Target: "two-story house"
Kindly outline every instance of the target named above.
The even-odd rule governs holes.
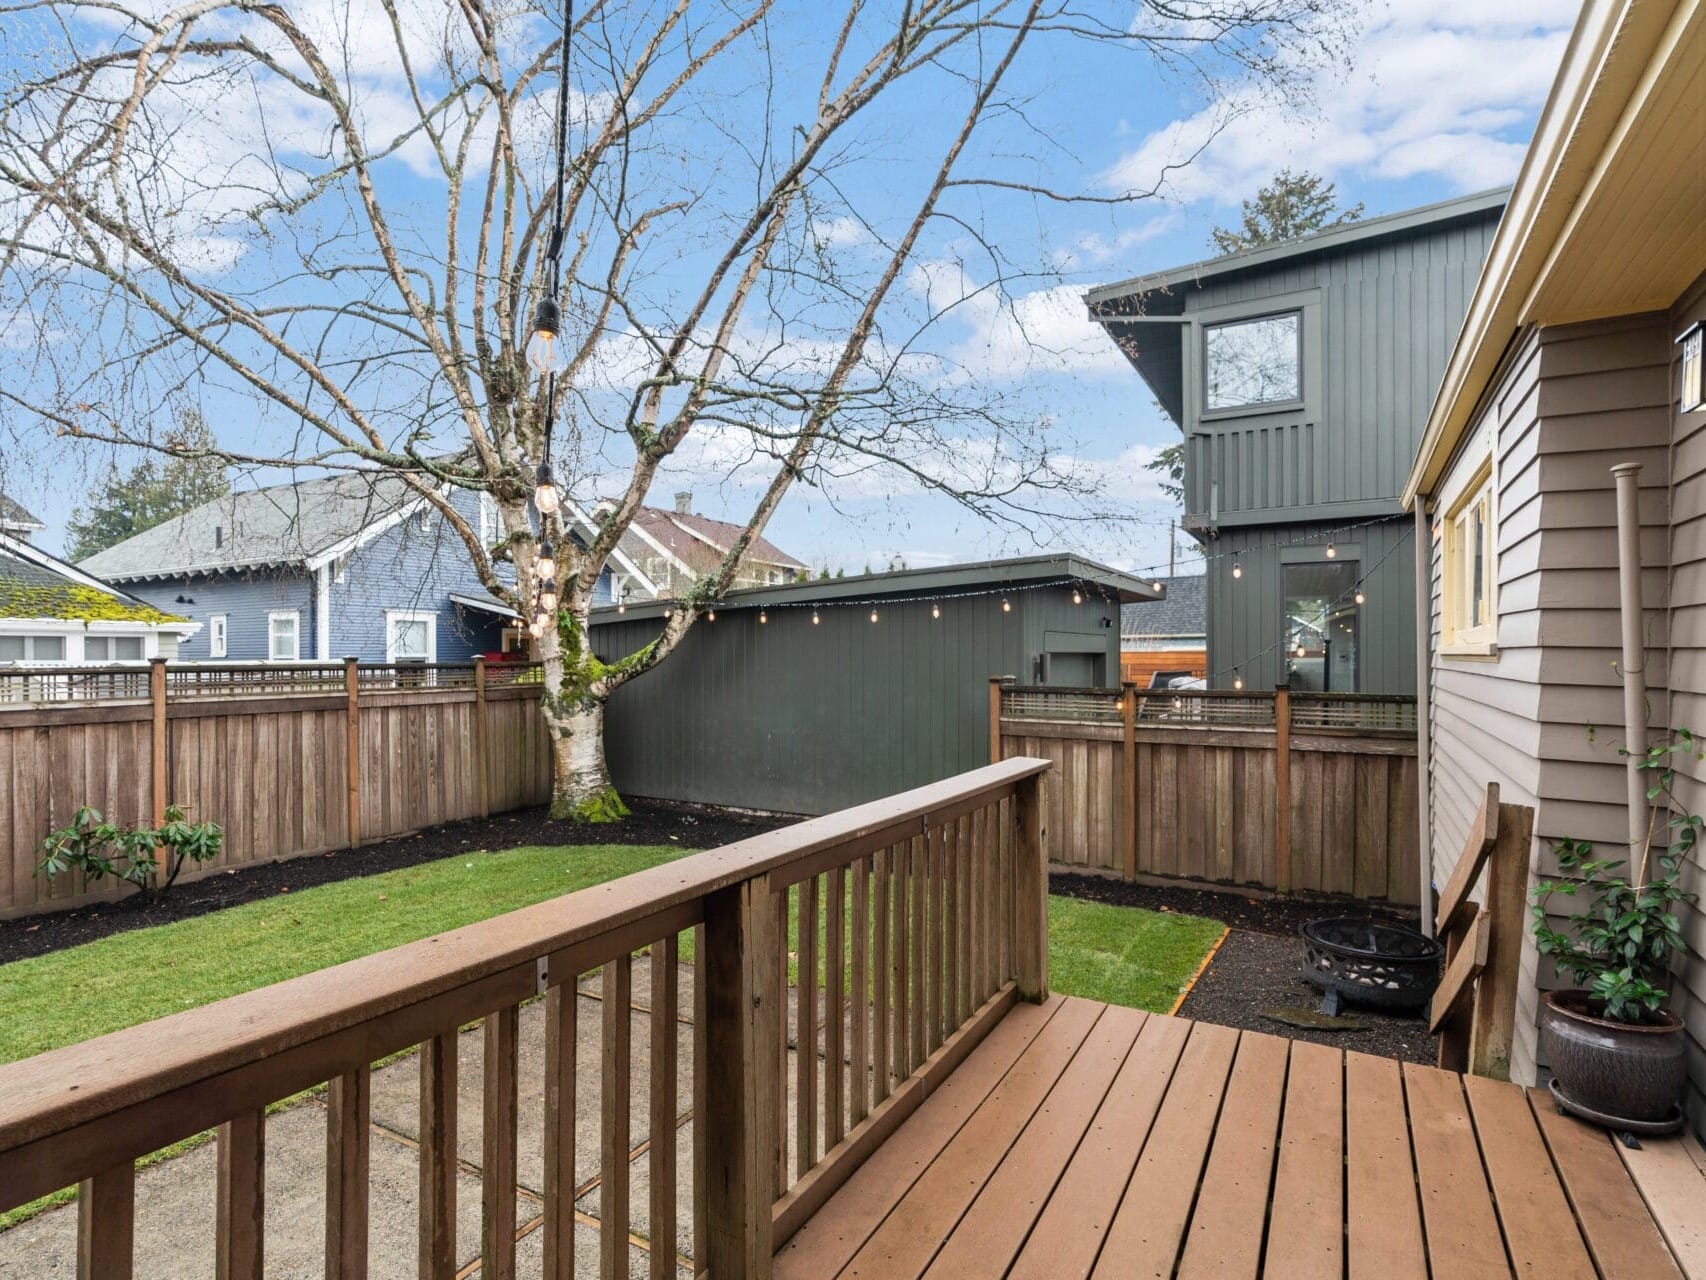
[[[439,510],[393,475],[348,473],[229,494],[126,540],[82,562],[82,569],[124,586],[146,601],[204,624],[176,655],[191,661],[329,661],[352,655],[369,662],[459,662],[480,654],[523,653],[524,626],[514,611],[484,589],[471,567],[467,547]],[[490,546],[502,537],[495,508],[485,494],[463,491],[451,495],[458,512]],[[619,550],[600,580],[596,601],[614,604],[616,574],[648,591],[649,579]]]
[[[676,492],[673,509],[643,506],[638,509],[622,544],[665,596],[678,597],[686,594],[697,580],[718,570],[725,555],[744,531],[744,526],[695,513],[691,491]],[[729,586],[733,590],[779,585],[800,580],[808,575],[808,566],[762,537],[753,538]]]
[[[1502,189],[1343,225],[1306,237],[1171,269],[1094,289],[1085,297],[1092,319],[1102,324],[1184,436],[1185,527],[1201,542],[1206,562],[1209,685],[1412,694],[1416,683],[1413,524],[1397,500],[1509,191]]]

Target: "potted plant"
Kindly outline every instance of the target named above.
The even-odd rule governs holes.
[[[1591,843],[1566,837],[1552,844],[1564,878],[1540,882],[1531,893],[1538,950],[1578,984],[1576,988],[1545,993],[1540,1018],[1541,1052],[1556,1075],[1551,1088],[1559,1103],[1577,1115],[1617,1128],[1651,1132],[1674,1127],[1681,1119],[1680,1101],[1687,1074],[1682,1021],[1665,1007],[1670,956],[1686,947],[1675,905],[1696,898],[1679,884],[1681,868],[1698,841],[1703,823],[1675,794],[1673,756],[1683,751],[1704,759],[1698,737],[1684,728],[1644,753],[1638,766],[1648,777],[1649,822],[1635,875],[1627,876],[1625,858],[1596,858]],[[1567,917],[1563,929],[1553,929],[1546,908],[1556,895],[1584,901],[1582,910]],[[1655,850],[1652,836],[1661,809],[1668,810],[1669,844]]]

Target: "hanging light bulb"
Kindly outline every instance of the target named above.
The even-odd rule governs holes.
[[[933,604],[931,612],[933,619],[939,619],[941,615],[940,607],[939,604]]]
[[[761,609],[758,620],[760,624],[767,624],[767,613],[765,610]]]
[[[1366,603],[1366,594],[1360,587],[1356,592],[1354,598],[1356,604],[1360,606]]]
[[[1082,605],[1082,595],[1080,590],[1075,588],[1073,592],[1072,599],[1074,605]]]
[[[1336,546],[1333,542],[1329,542],[1325,549],[1325,554],[1327,558],[1336,558]]]
[[[1233,687],[1236,690],[1242,690],[1243,686],[1243,681],[1240,673],[1235,672]]]
[[[539,594],[539,608],[546,613],[554,613],[558,606],[559,600],[557,585],[554,579],[546,579],[541,584]]]
[[[1232,568],[1232,575],[1234,579],[1241,579],[1242,575],[1242,568],[1241,563],[1235,562]]]
[[[617,605],[617,610],[618,614],[625,614],[625,601],[619,601]]]
[[[1154,591],[1160,593],[1163,589],[1163,583],[1159,580],[1152,581],[1152,588]]]
[[[556,512],[560,505],[560,496],[554,483],[550,464],[542,462],[536,470],[536,487],[534,493],[535,508],[543,515],[548,515]]]
[[[820,620],[818,612],[815,607],[813,610],[811,619],[812,625],[819,625]]]
[[[707,620],[713,622],[716,620],[716,613],[714,608],[707,611]]]
[[[1296,647],[1295,652],[1296,657],[1301,658],[1305,656],[1305,646],[1300,642]]]
[[[529,365],[540,374],[561,374],[567,369],[568,345],[561,341],[561,311],[555,298],[545,297],[537,303],[532,316],[530,336],[526,345],[525,357]]]
[[[534,639],[541,639],[545,631],[545,623],[543,617],[536,617],[528,624],[528,630]]]
[[[878,612],[874,607],[870,614],[870,621],[875,624],[878,620]]]
[[[1001,604],[1002,611],[1005,613],[1011,612],[1011,605],[1009,600],[1003,597]]]
[[[554,578],[556,574],[556,564],[553,545],[548,541],[542,541],[535,564],[535,573],[540,580]]]

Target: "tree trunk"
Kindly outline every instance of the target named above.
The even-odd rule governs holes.
[[[601,700],[547,694],[541,703],[551,738],[553,757],[553,786],[550,817],[590,823],[615,822],[629,812],[611,783],[605,759],[603,732],[605,707]]]

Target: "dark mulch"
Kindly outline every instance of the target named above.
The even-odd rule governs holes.
[[[148,904],[136,895],[45,915],[0,922],[0,963],[41,955],[125,931],[188,919],[243,903],[355,877],[372,875],[476,850],[491,851],[522,846],[588,844],[627,845],[678,845],[694,849],[712,848],[783,826],[796,820],[637,801],[630,816],[618,823],[590,828],[550,819],[544,806],[485,819],[469,819],[354,849],[247,866],[176,885],[164,901]]]
[[[1231,930],[1177,1012],[1183,1017],[1322,1043],[1401,1060],[1432,1064],[1437,1050],[1422,1017],[1398,1017],[1346,1005],[1344,1015],[1366,1025],[1363,1030],[1330,1032],[1283,1025],[1263,1016],[1263,1011],[1288,1006],[1315,1009],[1320,993],[1298,976],[1303,948],[1296,929],[1308,921],[1336,915],[1370,916],[1415,928],[1418,914],[1345,898],[1315,897],[1289,898],[1259,897],[1222,889],[1145,885],[1096,876],[1056,872],[1050,876],[1050,892],[1119,905],[1204,916],[1227,924]]]

